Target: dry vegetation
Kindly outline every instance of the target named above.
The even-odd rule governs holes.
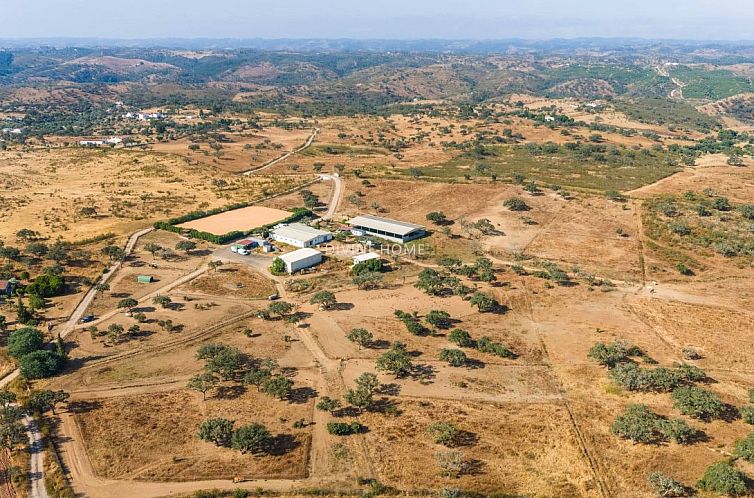
[[[329,247],[326,261],[311,274],[282,278],[266,273],[273,257],[257,253],[206,271],[223,249],[203,242],[188,252],[174,249],[183,237],[160,231],[147,234],[86,311],[97,317],[67,337],[70,362],[61,376],[40,383],[72,393],[63,418],[64,454],[85,463],[71,470],[74,488],[92,496],[124,496],[130,482],[138,480],[146,496],[177,495],[207,487],[265,489],[283,494],[312,487],[323,495],[366,489],[369,478],[400,492],[429,495],[447,487],[494,496],[651,497],[646,475],[659,470],[692,487],[708,466],[726,456],[752,428],[736,417],[705,422],[679,413],[668,393],[629,391],[587,355],[596,342],[626,341],[646,354],[632,359],[645,369],[687,362],[705,370],[708,378],[699,384],[731,407],[745,406],[754,383],[750,334],[753,301],[751,254],[728,255],[700,243],[703,234],[723,232],[743,248],[751,247],[751,224],[739,208],[754,201],[750,160],[730,167],[724,154],[701,155],[688,167],[669,158],[668,144],[691,144],[702,133],[637,122],[611,107],[589,112],[580,100],[516,96],[489,106],[500,113],[525,108],[612,126],[597,139],[585,124],[562,127],[507,114],[495,119],[446,113],[317,118],[318,135],[313,145],[257,174],[237,175],[302,145],[315,122],[259,113],[259,131],[232,125],[223,141],[197,137],[155,142],[150,150],[19,149],[2,152],[5,213],[0,219],[0,233],[9,241],[21,227],[39,231],[43,237],[74,240],[107,232],[122,236],[159,219],[236,202],[246,202],[302,185],[319,173],[340,173],[345,188],[330,229],[337,230],[352,214],[369,213],[429,225],[429,236],[410,245],[422,249],[421,258],[385,257],[388,268],[374,291],[355,286],[347,255],[358,247],[344,234]],[[206,396],[187,390],[187,382],[204,368],[197,347],[222,342],[256,358],[272,358],[306,396],[276,399],[236,380],[224,380]],[[632,444],[610,432],[614,420],[629,404],[644,403],[661,416],[681,417],[704,435],[692,443]],[[504,306],[483,314],[461,295],[428,295],[414,285],[448,256],[467,264],[489,257],[494,280],[455,275],[472,293],[482,291]],[[198,424],[212,416],[265,424],[279,443],[271,454],[245,455],[197,439]],[[466,362],[457,367],[442,359],[454,327],[506,347],[515,354],[505,356],[465,346]],[[634,150],[640,164],[619,165],[577,161],[563,149],[573,141],[605,144],[620,156]],[[403,95],[428,88],[428,78],[451,78],[452,67],[439,66],[418,70],[407,79],[388,76],[385,83]],[[396,340],[403,343],[415,367],[402,376],[376,370],[376,362]],[[360,412],[344,396],[364,372],[376,373],[379,384],[373,405]],[[219,233],[263,224],[255,207],[221,215]],[[453,423],[463,434],[453,449],[434,442],[426,430],[435,422]],[[735,208],[702,220],[692,219],[692,204],[726,196]],[[441,475],[436,452],[461,451],[463,466],[457,477]],[[50,300],[47,317],[62,320],[82,295],[79,291]],[[509,137],[492,157],[473,157],[476,137]],[[294,309],[268,320],[256,317],[276,292]],[[301,193],[294,192],[262,201],[266,207],[285,211],[303,205]],[[327,423],[356,421],[365,426],[361,433],[341,437],[327,432]],[[264,63],[226,75],[228,79],[278,76]],[[325,205],[332,201],[332,182],[318,182],[306,187]],[[426,330],[414,335],[395,315],[396,310],[413,313]],[[451,327],[430,327],[426,318],[434,309],[450,313]],[[334,291],[339,303],[328,310],[310,301],[320,291]],[[361,327],[374,334],[367,347],[358,347],[346,334]],[[317,410],[314,405],[325,396],[341,399],[341,410]],[[669,225],[683,220],[699,239],[681,238]],[[525,145],[549,143],[554,153],[532,157]],[[136,326],[139,331],[116,340],[105,331]],[[435,224],[426,219],[430,211],[443,212],[447,221]],[[149,253],[150,244],[172,250],[168,257]],[[140,301],[129,310],[117,305],[127,297]],[[136,283],[141,273],[155,277],[153,284]],[[526,208],[511,210],[510,199],[521,199]],[[82,206],[96,207],[96,215],[82,217]],[[752,466],[740,460],[736,465],[754,477]],[[572,92],[576,83],[566,82],[555,89]],[[248,87],[236,99],[258,95]],[[97,254],[104,241],[87,247]],[[670,201],[678,213],[663,212]],[[596,83],[595,92],[614,91]],[[206,218],[200,228],[218,224]]]

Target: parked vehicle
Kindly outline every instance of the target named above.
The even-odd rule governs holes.
[[[87,315],[83,317],[80,320],[81,323],[87,323],[91,322],[95,320],[95,315]]]
[[[241,248],[237,250],[237,252],[238,254],[243,255],[245,256],[250,254],[250,252],[246,249]]]
[[[278,299],[281,297],[276,293],[269,296],[268,295],[268,300],[273,301]]]

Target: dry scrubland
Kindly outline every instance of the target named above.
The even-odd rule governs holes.
[[[214,168],[231,173],[237,173],[257,168],[286,152],[295,149],[303,144],[311,134],[311,130],[307,128],[290,130],[269,126],[257,132],[249,131],[230,132],[225,134],[225,140],[219,143],[220,149],[213,148],[208,142],[194,141],[186,139],[156,143],[151,146],[151,150],[161,153],[165,153],[182,157],[195,167]],[[199,146],[197,150],[190,150],[190,145]],[[212,142],[217,146],[217,142]]]
[[[190,165],[178,157],[138,151],[54,149],[45,151],[0,152],[0,160],[3,164],[2,197],[6,209],[0,217],[0,235],[6,238],[22,228],[28,228],[48,237],[75,241],[107,233],[128,234],[155,221],[179,215],[197,209],[220,207],[234,202],[245,201],[288,189],[305,180],[287,177],[235,177],[206,166]],[[84,216],[80,211],[85,207],[95,208],[97,214]],[[225,179],[227,186],[219,187],[213,185],[212,179]]]
[[[633,444],[610,433],[612,422],[629,404],[644,403],[661,416],[681,416],[667,393],[639,393],[620,388],[588,354],[595,342],[628,341],[664,368],[686,360],[708,372],[702,385],[731,406],[743,406],[753,385],[751,262],[744,256],[726,257],[667,234],[662,228],[668,221],[651,210],[658,197],[712,188],[736,203],[754,202],[752,166],[731,167],[723,156],[703,156],[694,167],[638,167],[607,174],[599,168],[574,175],[575,164],[542,168],[537,162],[492,160],[501,178],[480,174],[459,150],[440,146],[440,141],[465,141],[475,133],[513,128],[527,142],[564,142],[589,136],[588,128],[573,129],[571,136],[517,117],[508,124],[439,117],[390,117],[318,118],[319,135],[313,145],[257,175],[233,175],[303,144],[313,123],[291,131],[269,126],[257,134],[232,133],[217,156],[203,141],[194,153],[185,141],[156,144],[151,152],[57,150],[1,153],[7,169],[3,199],[12,207],[0,221],[0,230],[8,236],[23,226],[70,240],[109,231],[124,234],[158,219],[280,191],[312,179],[314,173],[341,173],[346,184],[333,226],[358,213],[370,213],[428,225],[430,236],[413,244],[426,252],[420,261],[391,259],[380,289],[362,291],[353,284],[348,261],[331,257],[312,275],[275,278],[257,271],[270,263],[261,255],[201,273],[218,248],[206,243],[166,260],[147,251],[148,243],[172,249],[182,239],[174,234],[154,231],[141,239],[130,258],[90,306],[97,334],[81,326],[69,337],[71,360],[64,374],[41,384],[71,392],[61,431],[64,457],[90,463],[93,475],[74,465],[74,484],[94,496],[112,496],[96,486],[122,482],[212,481],[212,487],[234,488],[233,476],[252,480],[238,485],[250,489],[269,487],[293,497],[284,486],[316,489],[322,495],[359,488],[356,477],[371,477],[402,492],[431,495],[444,486],[486,494],[585,497],[651,497],[646,475],[657,469],[692,486],[707,466],[724,458],[751,429],[741,419],[705,421],[681,417],[704,435],[695,444]],[[283,401],[226,380],[206,396],[186,389],[187,381],[204,367],[195,350],[209,343],[225,343],[257,358],[273,357],[302,395]],[[421,271],[450,256],[472,264],[480,255],[491,258],[498,282],[461,280],[507,306],[503,313],[480,313],[460,296],[429,296],[414,286]],[[454,326],[507,345],[517,356],[508,359],[466,347],[467,365],[455,368],[440,360],[442,350],[455,347],[446,328],[415,336],[393,314],[400,309],[424,319],[432,309],[449,312]],[[251,456],[197,440],[199,422],[219,415],[242,423],[263,422],[276,438],[276,453]],[[313,408],[318,396],[341,398],[363,372],[376,373],[382,385],[371,410],[331,414]],[[426,433],[436,421],[452,422],[463,432],[455,450],[461,452],[467,469],[457,478],[441,475],[435,460],[437,451],[448,451]],[[375,369],[375,361],[395,341],[404,342],[417,369],[401,379]],[[275,291],[296,307],[303,325],[256,318]],[[602,122],[662,133],[668,143],[685,143],[678,132],[634,122],[612,110],[599,116]],[[532,109],[558,104],[570,116],[587,119],[575,101],[520,98]],[[365,433],[343,437],[327,434],[326,423],[333,420],[365,424]],[[653,147],[650,138],[603,132],[610,145]],[[302,205],[302,195],[294,192],[262,202],[268,209],[290,209]],[[115,325],[133,327],[140,312],[139,333],[118,341],[97,333]],[[318,290],[334,290],[340,305],[325,311],[308,301]],[[360,348],[345,337],[353,328],[366,328],[375,335],[371,347]],[[572,283],[560,285],[541,276],[547,262],[571,274]],[[332,182],[320,182],[307,187],[326,205],[332,194]],[[442,227],[425,220],[429,211],[442,211],[450,221]],[[116,307],[124,297],[140,300],[132,315]],[[604,191],[612,180],[629,198],[608,198]],[[524,200],[529,209],[514,212],[503,204],[513,197]],[[97,207],[98,216],[84,219],[76,212],[82,205]],[[145,273],[156,277],[152,284],[136,284],[135,276]],[[682,276],[676,266],[686,260],[695,273]],[[154,487],[152,495],[179,494],[173,489]],[[472,225],[487,219],[492,229],[483,233]],[[701,358],[688,361],[682,352],[691,347]],[[171,300],[166,307],[152,301],[157,293]],[[542,191],[531,193],[524,187],[534,179]],[[754,476],[751,464],[740,461],[735,465]],[[526,181],[508,182],[507,178],[518,171]],[[245,219],[244,210],[220,217]],[[197,277],[183,283],[178,279],[197,270]],[[412,180],[409,167],[425,170]],[[553,183],[572,191],[566,196]]]

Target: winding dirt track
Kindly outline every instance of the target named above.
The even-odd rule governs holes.
[[[314,128],[311,135],[303,145],[276,158],[260,167],[245,171],[241,175],[251,175],[265,170],[287,159],[293,155],[302,151],[311,146],[320,130],[319,128]]]

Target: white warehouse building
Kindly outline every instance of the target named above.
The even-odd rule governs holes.
[[[312,248],[304,248],[279,256],[284,262],[286,266],[286,271],[290,274],[300,270],[314,266],[322,262],[322,253]]]
[[[380,217],[369,215],[362,215],[353,218],[347,222],[351,227],[351,233],[357,236],[369,235],[399,243],[403,243],[426,236],[425,226]]]
[[[330,232],[319,230],[301,223],[294,223],[287,225],[282,225],[276,228],[270,233],[273,240],[296,247],[304,248],[316,246],[325,242],[332,240],[333,236]]]

